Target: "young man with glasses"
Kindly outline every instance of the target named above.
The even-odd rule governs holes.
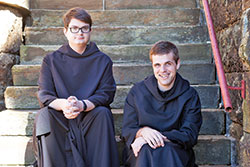
[[[37,155],[38,167],[119,167],[118,155],[114,132],[113,120],[109,105],[113,100],[115,94],[116,86],[112,72],[112,62],[110,58],[99,50],[94,42],[89,42],[90,38],[92,22],[91,17],[83,8],[71,8],[64,16],[64,33],[68,42],[54,52],[47,55],[43,60],[38,83],[39,87],[38,96],[39,101],[42,107],[38,113],[35,121],[34,136],[35,147]]]

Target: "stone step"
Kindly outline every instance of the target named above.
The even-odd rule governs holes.
[[[114,46],[106,45],[98,45],[101,51],[102,51],[111,57],[111,59],[115,62],[149,62],[149,51],[152,46],[153,45],[112,45]],[[209,44],[179,44],[177,46],[179,50],[179,54],[182,62],[187,63],[210,63],[212,62],[211,53],[211,45]],[[21,64],[39,64],[41,63],[44,56],[49,53],[54,51],[60,47],[60,45],[22,45],[20,49],[20,58]]]
[[[68,9],[77,6],[82,7],[88,10],[91,9],[97,10],[104,9],[141,9],[149,8],[147,9],[158,8],[170,8],[174,7],[187,8],[195,8],[197,4],[196,5],[196,0],[184,0],[186,1],[180,0],[163,0],[165,1],[159,0],[153,0],[155,1],[149,0],[135,0],[137,1],[131,0],[105,0],[107,1],[99,0],[86,0],[82,2],[78,0],[73,0],[65,2],[64,0],[52,0],[54,1],[46,0],[30,0],[30,8],[35,9]]]
[[[197,5],[195,0],[184,0],[186,1],[180,0],[158,0],[153,0],[155,1],[149,0],[110,0],[106,0],[105,3],[106,9],[133,9],[158,8],[174,8],[178,7],[183,8],[196,8]]]
[[[203,122],[200,130],[200,134],[203,135],[220,135],[225,134],[225,114],[223,110],[219,109],[202,109]],[[120,135],[121,133],[122,125],[123,113],[123,109],[112,109],[112,111],[114,119],[115,129],[116,135]]]
[[[36,114],[38,110],[7,110],[0,112],[0,127],[6,127],[0,129],[0,136],[32,136],[33,130],[33,125],[35,117]],[[225,133],[225,114],[223,110],[215,109],[202,109],[203,123],[200,132],[201,135],[221,135]],[[122,124],[123,114],[123,109],[112,109],[113,116],[114,118],[115,132],[117,136],[121,135]]]
[[[174,9],[159,9],[137,10],[97,10],[93,11],[93,10],[87,11],[91,16],[93,21],[93,25],[98,26],[121,26],[119,25],[128,26],[172,26],[191,25],[195,25],[199,24],[200,9],[191,9],[178,8]],[[32,15],[31,15],[33,22],[32,27],[63,27],[63,21],[62,17],[66,12],[66,10],[43,10],[39,9],[39,10],[34,9],[30,11]]]
[[[37,99],[37,93],[38,87],[36,86],[9,86],[8,88],[7,86],[5,93],[4,92],[5,98],[5,102],[7,110],[8,109],[35,109],[39,108],[39,105]],[[202,107],[203,108],[217,108],[218,106],[218,102],[220,98],[220,94],[219,87],[218,85],[194,85],[192,86],[196,89],[200,96]],[[132,86],[117,86],[117,90],[115,96],[114,101],[111,105],[112,108],[123,108],[125,99],[128,93]]]
[[[93,26],[91,35],[91,39],[98,44],[107,45],[119,45],[124,44],[122,45],[133,44],[153,44],[160,40],[168,40],[176,44],[181,43],[202,43],[208,41],[207,29],[202,26],[182,26],[178,27],[160,26],[123,26],[103,27],[99,27]],[[52,27],[48,28],[36,27],[25,27],[25,44],[32,45],[54,45],[63,44],[67,41],[63,33],[63,27]]]
[[[121,63],[119,64],[114,64],[113,67],[113,72],[116,83],[116,84],[120,85],[131,84],[138,82],[142,80],[146,77],[153,74],[153,72],[151,64],[139,63]],[[214,64],[182,64],[179,70],[178,70],[181,75],[185,78],[189,78],[188,79],[191,84],[211,84],[215,83],[215,68]],[[12,67],[12,70],[13,82],[15,86],[32,86],[37,85],[37,81],[39,76],[39,72],[41,67],[40,65],[16,65]]]
[[[27,136],[0,136],[0,161],[0,166],[4,165],[9,166],[29,165],[35,161],[34,152],[33,154],[32,138]]]
[[[196,163],[200,165],[206,165],[206,167],[209,165],[229,165],[231,162],[230,158],[231,152],[231,140],[233,139],[220,135],[200,135],[198,140],[198,144],[194,148],[196,156]],[[0,149],[1,147],[0,154],[1,158],[0,160],[0,164],[7,165],[5,164],[12,165],[26,165],[31,164],[34,160],[34,154],[32,151],[32,138],[25,136],[0,136]],[[118,139],[118,146],[120,157],[122,153],[123,143]]]
[[[63,0],[29,0],[30,3],[29,4],[31,9],[67,9],[78,6],[79,7],[81,7],[87,10],[99,10],[103,9],[104,4],[102,3],[105,1],[101,0],[83,0],[85,1],[73,0],[67,1],[67,2]]]

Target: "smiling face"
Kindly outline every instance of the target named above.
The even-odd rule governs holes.
[[[152,65],[154,73],[154,75],[158,82],[158,86],[161,91],[166,91],[172,88],[173,87],[176,76],[176,73],[180,66],[180,59],[178,59],[177,63],[174,59],[174,55],[173,52],[169,52],[171,53],[160,55],[152,55]]]
[[[88,32],[83,33],[81,30],[77,33],[72,33],[70,29],[73,29],[82,28],[83,30],[87,28],[88,26],[90,29],[90,25],[84,22],[74,18],[72,18],[68,26],[68,28],[64,28],[64,33],[65,35],[68,40],[70,46],[72,47],[76,47],[80,46],[81,47],[86,46],[90,39],[90,31]]]

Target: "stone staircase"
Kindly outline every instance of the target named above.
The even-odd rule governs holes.
[[[92,37],[92,41],[96,42],[100,49],[111,57],[114,63],[113,71],[117,86],[117,91],[114,102],[111,104],[115,123],[115,128],[120,154],[122,149],[122,142],[118,139],[121,133],[121,129],[124,101],[128,92],[134,83],[144,79],[147,75],[152,74],[151,65],[148,56],[149,50],[153,43],[159,40],[168,40],[176,44],[179,49],[182,62],[181,67],[179,71],[184,78],[188,78],[192,85],[198,92],[200,96],[202,105],[202,112],[204,121],[201,129],[198,143],[195,147],[196,161],[201,167],[222,167],[231,166],[232,143],[233,139],[225,136],[226,126],[226,117],[224,111],[218,108],[220,101],[220,93],[219,86],[216,81],[216,75],[215,66],[212,61],[210,45],[206,27],[202,21],[203,15],[196,0],[167,0],[163,1],[159,0],[152,1],[148,0],[85,0],[82,4],[77,0],[66,1],[60,0],[49,1],[47,0],[31,0],[32,24],[25,27],[25,45],[21,46],[20,55],[20,65],[15,65],[12,69],[13,81],[14,85],[7,88],[5,92],[5,102],[7,110],[0,112],[0,166],[29,166],[34,160],[34,156],[32,150],[32,138],[31,140],[34,119],[39,106],[36,96],[36,92],[38,88],[36,83],[38,78],[41,61],[46,54],[58,48],[62,44],[66,42],[63,32],[63,27],[62,16],[69,7],[80,6],[88,10],[93,20]]]

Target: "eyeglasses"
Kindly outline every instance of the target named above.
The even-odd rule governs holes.
[[[73,33],[77,33],[81,30],[82,33],[86,33],[90,32],[90,27],[88,26],[84,26],[80,28],[78,27],[71,27],[69,28],[72,34]]]

